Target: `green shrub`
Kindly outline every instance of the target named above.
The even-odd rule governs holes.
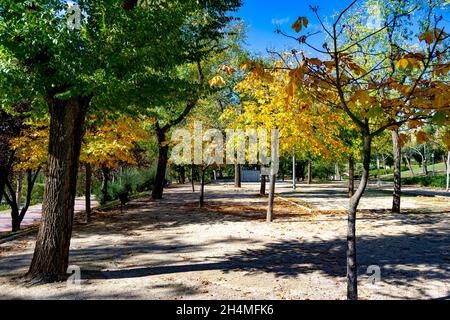
[[[144,192],[151,191],[154,183],[155,172],[154,168],[140,169],[133,168],[125,171],[121,174],[115,176],[114,182],[110,181],[108,183],[108,194],[111,201],[117,200],[119,198],[119,194],[125,192],[129,193],[130,195]],[[101,199],[102,197],[101,187],[102,181],[97,181],[93,186],[92,190],[97,199]]]
[[[406,185],[417,185],[427,187],[445,188],[446,186],[446,176],[418,176],[416,177],[410,177],[404,178],[402,179],[402,183]]]
[[[44,194],[45,183],[35,183],[32,193],[32,197],[31,202],[32,205],[42,203]]]

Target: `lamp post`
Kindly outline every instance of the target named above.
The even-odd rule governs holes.
[[[432,156],[433,170],[433,177],[435,177],[435,153],[433,152]]]

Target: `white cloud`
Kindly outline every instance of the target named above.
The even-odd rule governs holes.
[[[290,22],[290,17],[284,17],[286,18],[276,19],[278,18],[273,18],[272,20],[272,24],[275,25],[280,26],[282,25]]]

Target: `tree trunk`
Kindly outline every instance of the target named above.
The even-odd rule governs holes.
[[[86,221],[90,223],[91,215],[91,191],[92,173],[92,169],[91,164],[87,163],[85,165],[86,180],[85,181],[85,207]]]
[[[370,173],[371,146],[372,138],[369,134],[363,134],[363,173],[359,187],[350,201],[348,216],[347,246],[348,247],[347,254],[347,296],[349,300],[358,300],[357,275],[357,259],[356,236],[356,227],[357,209],[361,199],[366,189]]]
[[[200,201],[200,208],[203,208],[204,206],[204,200],[205,182],[205,176],[206,170],[202,168],[201,179],[201,184]]]
[[[350,156],[349,159],[349,183],[348,188],[349,198],[353,197],[353,196],[355,192],[355,164],[353,156]]]
[[[16,199],[17,205],[20,211],[22,200],[23,182],[23,171],[21,171],[18,173],[17,182],[16,195]]]
[[[276,175],[271,175],[270,178],[269,198],[269,200],[267,212],[267,222],[272,222],[273,220],[273,213],[274,205],[275,193]]]
[[[241,174],[241,165],[239,164],[235,164],[235,186],[236,188],[240,188],[242,187]]]
[[[308,162],[308,174],[307,172],[308,178],[308,185],[312,184],[312,162],[310,159]]]
[[[67,101],[52,99],[49,103],[49,110],[51,118],[49,141],[49,150],[46,175],[46,182],[42,216],[33,257],[28,276],[38,281],[45,282],[54,282],[65,278],[69,262],[69,250],[72,231],[74,208],[76,192],[78,166],[86,112],[90,98],[75,98]]]
[[[447,158],[446,155],[443,154],[442,156],[442,160],[445,165],[445,172],[447,172],[448,168]]]
[[[192,188],[192,192],[195,193],[195,184],[194,169],[194,165],[192,165],[191,168],[191,179],[190,177]]]
[[[6,184],[10,194],[10,196],[5,195],[6,198],[11,208],[12,232],[16,232],[20,230],[22,222],[27,212],[31,202],[32,193],[36,180],[41,168],[38,168],[33,176],[33,170],[27,170],[27,187],[26,200],[24,205],[21,209],[18,200],[17,202],[18,197],[17,192],[13,192],[15,191],[9,181],[6,182]],[[23,172],[22,174],[22,181],[23,179]]]
[[[102,196],[101,203],[102,205],[106,205],[110,199],[108,192],[109,173],[110,170],[106,167],[104,167],[101,169],[102,173]]]
[[[294,153],[292,160],[292,172],[293,186],[293,190],[296,190],[297,188],[297,186],[296,181],[297,183],[296,176],[296,157]]]
[[[426,175],[428,175],[428,168],[427,153],[427,149],[425,144],[424,146],[423,163],[423,173]]]
[[[22,222],[20,218],[19,207],[18,209],[17,205],[11,207],[12,228],[12,232],[16,232],[20,231],[21,226],[21,222]]]
[[[152,194],[152,200],[159,200],[163,198],[163,194],[166,180],[166,173],[168,161],[169,147],[166,143],[166,132],[160,129],[157,129],[157,134],[159,150],[158,164],[157,169],[154,186]]]
[[[401,187],[402,189],[401,180],[401,149],[400,138],[398,130],[392,130],[393,147],[394,163],[394,183],[393,206],[393,210],[392,208],[393,213],[400,213],[401,209]]]
[[[338,181],[342,181],[342,179],[340,171],[339,162],[336,162],[335,165],[335,176],[336,174],[335,180]]]
[[[183,186],[186,182],[186,170],[184,166],[183,165],[180,169],[180,182]]]
[[[265,175],[261,175],[261,179],[260,194],[261,196],[265,196],[266,194],[266,177]]]
[[[412,166],[410,158],[407,156],[405,156],[405,159],[409,169],[412,176],[413,178],[415,175],[415,173]]]

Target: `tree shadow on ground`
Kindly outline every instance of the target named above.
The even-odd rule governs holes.
[[[227,255],[222,259],[212,258],[203,263],[198,263],[166,265],[125,269],[101,271],[90,270],[83,274],[89,279],[120,279],[137,278],[151,276],[215,270],[224,272],[243,271],[247,274],[260,273],[266,273],[285,278],[294,278],[300,274],[319,272],[337,278],[345,277],[346,273],[345,263],[346,253],[346,242],[335,238],[334,240],[308,242],[289,240],[265,244],[264,248],[242,250],[234,254]],[[450,236],[432,233],[413,238],[407,234],[397,236],[371,237],[365,237],[358,239],[358,257],[361,275],[365,274],[368,267],[374,265],[380,266],[382,270],[382,280],[391,283],[401,285],[408,285],[418,279],[437,280],[445,282],[450,281],[450,262],[448,258],[450,243]],[[86,251],[80,250],[77,254],[81,256],[96,254],[92,251]]]

